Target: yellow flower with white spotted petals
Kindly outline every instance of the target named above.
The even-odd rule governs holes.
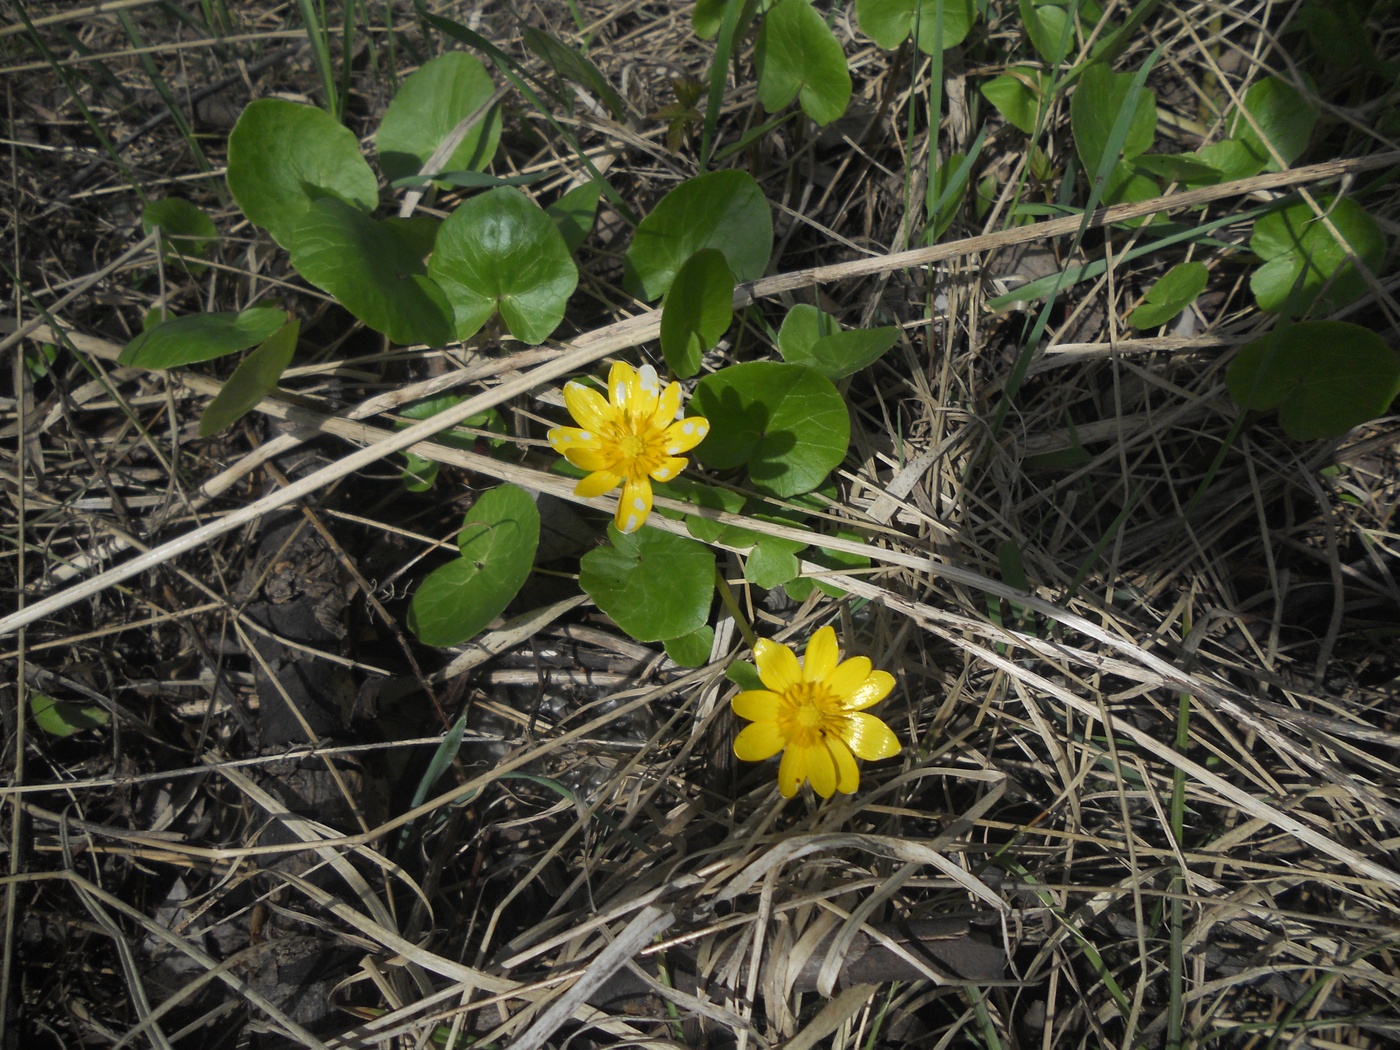
[[[893,757],[902,749],[897,736],[882,720],[864,711],[886,697],[896,683],[889,673],[872,669],[872,662],[864,656],[840,660],[835,632],[829,625],[813,634],[801,662],[790,647],[762,638],[754,648],[755,663],[765,689],[742,691],[730,702],[735,713],[752,722],[735,737],[734,752],[743,761],[763,761],[782,751],[778,774],[780,792],[791,799],[804,780],[809,780],[818,795],[829,799],[835,791],[852,794],[859,785],[859,770],[855,759],[875,760]]]
[[[546,434],[551,446],[575,466],[590,473],[575,486],[576,496],[595,497],[623,485],[614,523],[621,533],[632,533],[644,523],[653,506],[651,481],[670,481],[689,463],[681,454],[692,450],[709,432],[708,420],[697,416],[678,418],[682,394],[678,383],[672,382],[662,391],[656,370],[648,364],[636,370],[622,361],[613,364],[608,377],[608,399],[579,382],[568,382],[563,389],[566,406],[578,427],[555,427]]]

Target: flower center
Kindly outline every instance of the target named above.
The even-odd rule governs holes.
[[[665,456],[661,443],[663,431],[657,428],[650,417],[635,421],[629,413],[623,413],[615,420],[607,437],[611,439],[616,458],[613,470],[620,475],[634,479],[646,477],[658,468]]]
[[[779,728],[792,742],[802,746],[812,746],[820,742],[824,736],[835,731],[841,715],[839,699],[824,682],[798,682],[789,687],[782,695],[785,702],[785,709],[779,719]]]

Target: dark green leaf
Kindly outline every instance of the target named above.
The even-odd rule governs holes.
[[[1231,136],[1239,140],[1263,166],[1263,170],[1278,171],[1293,163],[1306,149],[1318,117],[1317,105],[1285,81],[1273,76],[1266,76],[1251,86],[1244,96],[1244,108],[1254,122],[1235,110],[1227,126]],[[1282,164],[1275,160],[1269,146],[1279,154]]]
[[[917,45],[921,51],[931,55],[955,46],[964,40],[975,20],[976,12],[973,0],[857,0],[856,13],[860,29],[886,51],[895,49],[917,28]],[[942,8],[942,32],[940,38],[938,26],[940,4]]]
[[[1279,426],[1295,440],[1339,437],[1355,426],[1386,413],[1400,389],[1400,361],[1383,339],[1371,330],[1350,323],[1331,321],[1307,321],[1288,325],[1246,345],[1227,372],[1226,383],[1232,398],[1244,408],[1265,410],[1279,407]]]
[[[562,320],[568,300],[577,286],[578,273],[566,243],[549,216],[517,189],[501,188],[476,196],[456,209],[442,225],[428,271],[445,292],[454,309],[457,339],[469,339],[498,310],[514,338],[536,345],[549,337]]]
[[[768,202],[753,177],[742,171],[722,170],[692,178],[673,189],[639,225],[626,255],[625,272],[627,285],[648,302],[664,294],[684,262],[702,248],[716,248],[722,252],[736,281],[750,281],[762,276],[772,251],[773,229]]]
[[[101,707],[58,700],[41,693],[34,692],[29,694],[29,708],[35,722],[42,731],[56,737],[69,737],[81,731],[107,725],[110,721],[110,714]]]
[[[449,51],[426,63],[404,80],[385,112],[374,141],[380,167],[389,181],[417,175],[426,161],[463,120],[475,113],[492,98],[495,86],[481,61],[462,51]],[[497,148],[501,130],[501,114],[499,105],[493,106],[475,122],[439,170],[446,172],[480,171],[489,164]]]
[[[555,224],[571,254],[577,252],[584,242],[595,223],[599,201],[603,187],[596,181],[583,184],[566,193],[557,201],[546,208],[546,213]]]
[[[1205,288],[1209,277],[1209,272],[1203,264],[1196,262],[1185,262],[1175,266],[1153,285],[1146,295],[1144,303],[1135,309],[1129,318],[1129,324],[1138,329],[1152,328],[1170,321],[1189,305]]]
[[[981,86],[980,91],[987,100],[992,103],[1006,120],[1020,130],[1028,134],[1033,134],[1040,119],[1049,86],[1049,76],[1043,72],[1030,66],[1017,66]]]
[[[1135,100],[1130,100],[1134,76],[1128,73],[1116,73],[1103,63],[1094,63],[1084,70],[1070,102],[1071,127],[1078,153],[1086,173],[1092,178],[1102,174],[1105,165],[1116,163],[1120,156],[1130,160],[1147,151],[1153,143],[1157,120],[1154,95],[1148,90],[1139,90]],[[1131,118],[1121,144],[1113,151],[1114,130],[1120,114],[1131,102],[1133,106]]]
[[[849,418],[844,400],[827,378],[807,366],[770,362],[756,362],[729,367],[700,380],[691,403],[710,421],[710,434],[694,453],[704,464],[720,470],[745,465],[756,488],[778,496],[789,496],[816,488],[844,458],[849,439]]]
[[[544,31],[528,25],[524,30],[524,41],[527,47],[552,67],[561,78],[574,81],[603,103],[615,119],[623,119],[628,111],[622,99],[594,63],[581,53]]]
[[[668,366],[680,378],[689,378],[699,371],[702,355],[716,345],[732,322],[733,279],[722,253],[716,249],[702,249],[685,262],[677,273],[665,298],[660,329],[661,346]]]
[[[225,428],[252,408],[275,388],[282,374],[293,358],[299,333],[299,321],[294,317],[245,357],[204,411],[199,424],[200,437],[208,437]]]
[[[758,75],[758,99],[770,113],[781,110],[796,96],[804,112],[819,125],[829,124],[844,114],[851,96],[851,82],[843,49],[824,19],[807,0],[779,0],[765,15],[755,46],[754,60]]]
[[[1349,198],[1338,201],[1326,196],[1316,199],[1346,243],[1339,243],[1307,202],[1299,202],[1258,219],[1250,243],[1251,250],[1266,262],[1251,275],[1251,289],[1261,310],[1299,316],[1309,312],[1327,314],[1361,297],[1367,291],[1363,277],[1346,258],[1349,253],[1363,260],[1373,272],[1379,269],[1385,256],[1385,239],[1378,225],[1361,206]]]
[[[249,348],[262,342],[288,321],[286,311],[271,307],[251,307],[242,311],[195,314],[159,323],[138,335],[123,349],[118,359],[120,364],[153,369],[165,369],[211,360]]]
[[[466,515],[457,541],[462,556],[437,569],[424,580],[411,600],[407,626],[425,644],[435,646],[456,645],[476,635],[508,606],[528,577],[539,539],[540,517],[534,501],[526,491],[507,483],[482,494]]]
[[[837,321],[808,304],[798,304],[788,311],[779,333],[778,348],[785,362],[813,367],[833,381],[854,373],[874,362],[898,341],[899,329],[891,326],[870,330],[856,330],[842,331]]]
[[[715,556],[701,543],[647,526],[631,534],[621,534],[611,524],[608,529],[610,545],[595,549],[580,559],[579,585],[620,628],[639,642],[677,639],[699,630],[708,620],[715,579]]]
[[[380,222],[335,198],[323,198],[315,202],[294,227],[288,245],[293,266],[307,281],[335,297],[346,309],[371,328],[402,344],[424,343],[435,347],[452,340],[451,307],[442,290],[426,274],[426,267],[416,249],[395,227]]]
[[[664,640],[664,647],[668,657],[680,667],[699,667],[708,662],[714,643],[714,629],[707,624],[694,631],[681,637]]]
[[[246,106],[229,138],[227,180],[232,195],[249,220],[268,231],[277,243],[287,249],[295,230],[316,199],[332,197],[365,212],[373,211],[378,201],[378,181],[362,155],[355,135],[320,109],[279,99],[260,99]]]

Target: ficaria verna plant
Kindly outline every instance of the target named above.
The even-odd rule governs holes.
[[[657,373],[650,364],[635,370],[624,362],[616,362],[609,371],[607,400],[594,390],[576,381],[566,384],[563,391],[567,409],[580,427],[555,427],[546,434],[552,447],[577,468],[591,472],[575,487],[575,494],[589,499],[623,485],[615,518],[616,529],[623,534],[634,532],[648,519],[653,503],[651,481],[670,481],[679,475],[689,461],[680,454],[692,450],[709,433],[709,423],[703,416],[680,417],[681,389],[674,381],[661,390]]]
[[[858,656],[840,660],[835,630],[827,625],[812,635],[801,662],[788,646],[763,638],[754,646],[755,664],[765,689],[742,691],[731,700],[734,713],[752,722],[735,737],[734,751],[742,761],[762,761],[783,752],[777,776],[781,793],[790,799],[807,779],[820,797],[830,798],[834,792],[853,793],[859,785],[859,770],[855,759],[876,760],[893,757],[902,749],[897,736],[883,721],[865,711],[889,695],[895,679],[886,671],[874,670],[868,657]]]

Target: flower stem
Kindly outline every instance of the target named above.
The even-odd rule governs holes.
[[[756,646],[757,638],[748,620],[741,609],[721,570],[716,568],[715,576],[717,588],[722,602],[733,618],[747,645],[752,649]]]

